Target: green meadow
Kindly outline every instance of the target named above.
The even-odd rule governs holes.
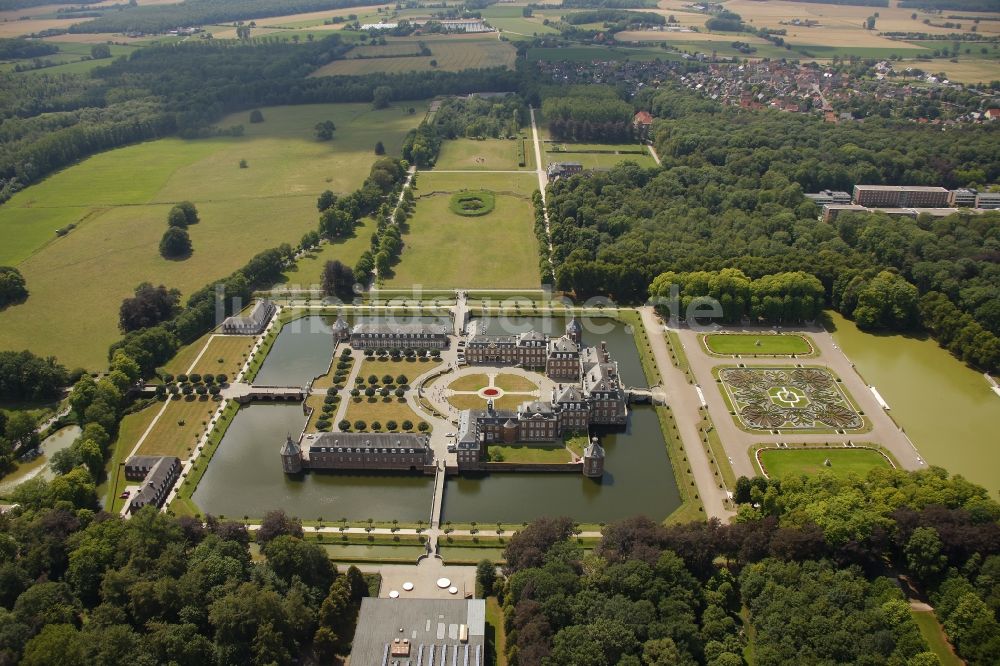
[[[219,126],[245,125],[245,136],[189,140],[171,138],[143,143],[93,156],[17,194],[0,209],[0,237],[14,240],[0,247],[0,265],[17,265],[24,275],[31,295],[26,303],[0,311],[0,349],[29,349],[41,355],[56,355],[66,366],[103,367],[107,346],[117,338],[117,311],[121,301],[143,280],[180,289],[184,295],[242,266],[253,254],[284,242],[294,244],[317,224],[316,197],[326,188],[343,195],[357,188],[366,177],[376,141],[384,142],[388,154],[398,154],[404,133],[422,118],[426,105],[407,102],[418,110],[411,116],[400,106],[374,112],[368,104],[317,105],[263,108],[264,123],[249,125],[246,112],[223,119]],[[168,261],[160,257],[157,246],[166,226],[166,214],[173,203],[186,199],[196,203],[202,221],[189,229],[195,252],[185,261]],[[313,136],[313,125],[328,118],[338,125],[333,141],[319,142]],[[56,229],[77,225],[66,236],[56,237]]]

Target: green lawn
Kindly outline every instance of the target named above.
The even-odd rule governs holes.
[[[328,261],[338,260],[348,266],[353,267],[362,254],[371,247],[370,240],[376,224],[369,218],[363,218],[354,230],[354,235],[346,238],[339,238],[322,244],[315,250],[304,255],[285,274],[288,285],[306,289],[321,286],[323,269]]]
[[[486,374],[473,374],[460,377],[451,382],[447,386],[450,390],[459,391],[476,391],[488,385],[489,379]]]
[[[373,112],[369,104],[315,105],[263,108],[265,123],[250,125],[244,112],[222,120],[220,126],[244,124],[246,136],[198,140],[162,139],[95,155],[15,195],[0,211],[0,265],[17,265],[26,278],[31,295],[26,303],[0,312],[0,349],[30,349],[40,355],[56,355],[65,365],[101,369],[106,362],[106,348],[118,338],[117,315],[120,303],[143,280],[180,289],[184,295],[232,272],[258,252],[284,242],[295,243],[317,224],[316,197],[326,188],[342,194],[355,190],[368,174],[376,141],[382,140],[389,154],[398,153],[404,133],[422,118],[424,104],[406,102],[420,109],[411,116],[398,107]],[[172,203],[187,199],[197,204],[202,221],[189,229],[195,253],[185,261],[166,261],[158,255],[158,243],[166,227],[165,218]],[[339,128],[332,142],[316,142],[311,129],[317,121],[330,118]],[[77,224],[66,237],[56,238],[55,229]],[[238,168],[240,158],[248,160],[248,169]]]
[[[439,170],[505,170],[534,169],[534,152],[530,139],[488,139],[484,140],[466,139],[450,140],[443,142],[435,168]],[[526,163],[526,167],[519,167],[517,159],[517,143],[524,141]]]
[[[187,396],[177,400],[172,400],[137,451],[138,455],[176,456],[185,460],[194,448],[198,439],[206,430],[219,404],[211,399],[186,399],[192,396]]]
[[[956,656],[948,644],[947,639],[936,617],[933,612],[910,611],[922,635],[930,649],[939,659],[941,666],[961,666],[964,662]]]
[[[534,213],[530,198],[537,185],[535,174],[437,174],[419,173],[416,211],[408,223],[408,232],[403,236],[404,246],[400,263],[394,267],[393,274],[387,282],[387,287],[408,287],[419,285],[425,288],[537,288],[539,283],[537,239],[534,234]],[[495,192],[496,205],[492,213],[479,217],[458,216],[449,210],[450,194],[461,189],[480,189]]]
[[[497,452],[503,454],[503,462],[518,463],[564,463],[571,462],[571,455],[565,446],[561,445],[542,446],[536,445],[509,446],[501,445],[492,445],[488,447],[490,454]]]
[[[704,338],[705,344],[710,351],[717,354],[764,355],[791,355],[810,354],[813,350],[812,343],[805,336],[794,334],[706,334]]]
[[[781,479],[788,476],[817,474],[821,471],[829,471],[841,478],[853,473],[863,477],[873,468],[890,466],[885,457],[879,452],[869,449],[793,449],[768,449],[760,452],[760,458],[770,478]],[[824,463],[828,458],[832,466],[826,467]]]
[[[189,370],[198,374],[227,374],[231,382],[242,367],[256,339],[254,336],[226,336],[218,335],[209,341],[204,337],[194,344],[184,348],[169,362],[163,367],[166,371],[175,375],[188,374]]]

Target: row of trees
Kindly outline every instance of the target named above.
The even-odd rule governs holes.
[[[721,322],[735,325],[747,319],[775,324],[790,324],[814,321],[821,314],[825,300],[824,286],[816,277],[803,271],[765,275],[753,281],[738,269],[731,268],[713,272],[701,271],[687,273],[665,272],[654,279],[649,290],[651,297],[667,301],[677,295],[679,311],[674,314],[683,319],[691,307],[709,298],[721,306]]]

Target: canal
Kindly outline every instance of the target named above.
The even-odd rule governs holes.
[[[851,360],[867,383],[875,386],[891,408],[890,413],[903,428],[926,460],[985,487],[996,497],[1000,486],[1000,453],[996,431],[1000,418],[1000,397],[993,393],[983,374],[969,368],[930,338],[922,338],[899,335],[875,335],[864,332],[837,313],[831,313],[831,328],[835,340]]]
[[[59,451],[69,447],[79,436],[82,431],[78,425],[69,425],[48,436],[39,447],[40,455],[28,460],[19,461],[15,470],[0,480],[0,495],[8,495],[20,484],[35,477],[39,477],[48,481],[55,477],[55,472],[50,468],[49,463],[53,455]]]
[[[287,434],[297,438],[306,421],[301,405],[258,404],[242,407],[222,440],[192,498],[204,512],[231,517],[249,516],[258,518],[271,509],[283,509],[289,514],[308,520],[324,519],[330,521],[346,518],[350,520],[380,519],[412,522],[429,519],[433,477],[423,475],[332,473],[312,472],[297,478],[286,476],[282,471],[278,451]]]
[[[429,519],[434,479],[418,475],[309,473],[300,478],[289,478],[282,472],[277,451],[287,434],[297,438],[306,420],[300,405],[253,404],[240,409],[222,441],[192,498],[202,511],[230,517],[261,516],[270,509],[281,508],[304,519],[399,520],[406,523]],[[662,520],[681,504],[655,410],[647,406],[633,410],[627,431],[602,433],[601,440],[608,456],[604,478],[595,480],[575,474],[512,473],[448,479],[445,490],[444,519],[459,522],[523,522],[544,515],[566,515],[582,522],[605,522],[641,513]],[[308,316],[285,325],[260,371],[257,384],[301,385],[327,368],[332,354],[331,316]],[[623,323],[605,317],[582,320],[586,345],[606,341],[627,386],[647,386],[632,334]],[[511,318],[486,320],[484,330],[493,333],[515,333],[531,328],[561,335],[567,321],[560,318]],[[427,323],[441,320],[418,318]]]

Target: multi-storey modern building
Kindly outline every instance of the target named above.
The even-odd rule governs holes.
[[[949,196],[949,206],[959,208],[959,207],[972,208],[976,207],[977,191],[962,188],[950,191]]]
[[[824,190],[818,193],[807,193],[803,195],[819,206],[830,204],[851,204],[851,194],[841,191]]]
[[[1000,192],[977,192],[975,208],[987,210],[993,210],[1000,209]]]
[[[926,186],[855,185],[853,192],[853,200],[855,204],[869,207],[910,208],[943,208],[948,207],[949,191],[942,187]]]
[[[259,335],[268,325],[276,310],[274,303],[267,299],[258,300],[248,317],[232,316],[227,318],[222,324],[222,332],[226,334],[243,335]]]

